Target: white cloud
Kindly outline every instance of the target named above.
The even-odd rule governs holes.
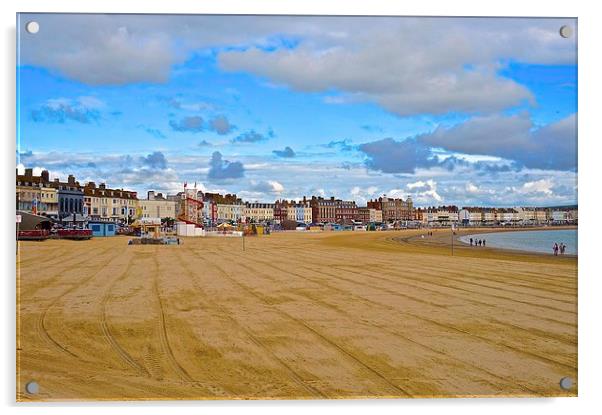
[[[546,195],[552,195],[553,193],[552,187],[555,185],[551,179],[541,179],[536,181],[525,182],[519,190],[519,192],[528,194],[531,193],[542,193]]]
[[[378,186],[367,186],[365,187],[355,186],[349,190],[349,194],[356,202],[360,206],[365,206],[368,200],[378,196],[377,191],[378,193]]]
[[[421,180],[407,184],[406,188],[411,191],[412,197],[414,203],[423,204],[427,204],[435,202],[439,203],[443,201],[443,199],[437,190],[437,182],[431,179],[425,181],[421,181]]]
[[[426,186],[427,184],[426,182],[422,181],[415,181],[417,182],[409,183],[406,186],[406,187],[411,190],[417,188],[421,188]],[[430,181],[432,183],[433,183],[431,179]]]
[[[314,33],[301,37],[300,45],[295,48],[282,48],[275,51],[252,47],[245,50],[234,50],[221,53],[218,58],[222,68],[233,71],[247,71],[300,91],[311,92],[337,90],[341,94],[324,97],[325,102],[336,104],[363,101],[375,102],[391,112],[401,115],[409,115],[421,113],[474,112],[495,112],[526,100],[534,103],[533,95],[523,86],[498,74],[502,62],[511,59],[529,63],[575,62],[575,43],[564,41],[557,33],[560,21],[552,19],[537,20],[525,19],[414,19],[353,19],[329,20],[330,25],[338,25],[346,35],[338,38],[327,38]]]
[[[469,193],[477,193],[480,191],[479,187],[470,182],[468,182],[465,187],[465,190]]]
[[[282,184],[276,181],[270,180],[269,179],[268,184],[272,187],[272,191],[275,193],[280,193],[284,191],[284,188]]]
[[[279,182],[274,180],[258,181],[251,180],[251,184],[250,189],[255,192],[267,194],[281,194],[285,190],[283,185]]]
[[[195,51],[211,47],[219,52],[219,63],[224,70],[249,72],[267,78],[264,82],[280,84],[302,91],[340,91],[337,95],[329,95],[327,101],[340,103],[363,101],[375,102],[395,114],[466,112],[494,112],[534,98],[524,86],[497,74],[501,63],[509,60],[539,64],[574,63],[576,59],[576,36],[566,40],[557,35],[561,24],[577,24],[573,19],[539,19],[348,17],[240,16],[174,16],[23,14],[22,19],[34,19],[40,23],[42,32],[53,36],[38,36],[20,44],[21,63],[43,66],[75,80],[95,85],[116,85],[135,82],[166,82],[175,65],[183,62]],[[292,48],[283,38],[296,40],[299,44]],[[220,52],[226,45],[238,48]]]

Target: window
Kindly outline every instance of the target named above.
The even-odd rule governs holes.
[[[92,224],[94,225],[91,225],[91,228],[93,232],[100,232],[101,228],[100,225],[96,224]]]

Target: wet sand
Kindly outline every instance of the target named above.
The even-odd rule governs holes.
[[[577,379],[577,258],[471,248],[458,243],[451,257],[449,229],[436,231],[433,237],[419,238],[425,231],[284,233],[245,239],[245,251],[239,238],[186,238],[181,246],[127,246],[127,237],[97,238],[87,241],[20,242],[18,301],[18,400],[42,400],[241,399],[302,399],[388,397],[513,396],[577,396],[577,385],[565,392],[558,385],[564,375]],[[28,380],[37,380],[41,392],[33,397],[23,390]]]

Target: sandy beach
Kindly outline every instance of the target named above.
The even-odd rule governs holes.
[[[127,245],[128,237],[94,238],[89,241],[52,240],[20,243],[18,288],[17,399],[22,401],[51,400],[231,399],[309,399],[374,397],[577,396],[577,385],[567,392],[558,387],[561,377],[569,376],[577,381],[577,259],[489,249],[472,249],[458,242],[452,255],[448,228],[423,239],[424,231],[285,233],[245,238],[245,251],[240,238],[185,238],[182,246]],[[40,383],[39,395],[26,395],[23,386],[32,379]]]

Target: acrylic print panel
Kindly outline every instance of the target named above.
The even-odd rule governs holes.
[[[284,399],[577,396],[577,20],[570,18],[495,18],[45,14],[18,15],[16,211],[18,224],[17,286],[18,297],[17,400]]]

